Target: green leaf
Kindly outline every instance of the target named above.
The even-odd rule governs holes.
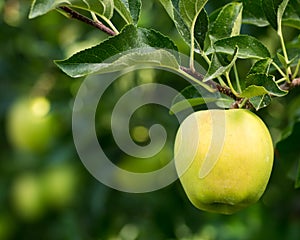
[[[54,0],[56,1],[50,0],[33,0],[30,11],[29,18],[34,18],[38,16],[43,15],[52,10],[60,6],[68,6],[85,10],[93,12],[104,18],[109,19],[112,17],[114,9],[114,1],[112,0],[96,0],[98,1],[92,0]]]
[[[300,34],[297,38],[290,42],[286,44],[287,50],[287,56],[288,54],[290,61],[289,59],[288,63],[285,63],[285,59],[282,59],[283,54],[281,49],[277,54],[277,58],[274,59],[275,63],[278,65],[283,64],[283,66],[285,66],[296,67],[300,58]]]
[[[280,27],[281,29],[283,15],[288,4],[289,0],[283,0],[279,6],[277,13],[277,26],[279,32]]]
[[[222,9],[222,8],[222,7],[215,10],[209,14],[209,22],[211,23],[215,22],[218,16]]]
[[[286,18],[288,19],[283,19],[283,20],[282,24],[286,26],[292,27],[300,30],[300,18],[296,19],[297,18]]]
[[[128,24],[131,23],[137,24],[137,23],[139,19],[141,8],[141,0],[114,0],[114,5],[116,10]]]
[[[196,20],[198,16],[208,0],[179,0],[179,10],[181,17],[189,29],[190,29],[194,28]]]
[[[111,63],[107,63],[103,65],[99,65],[98,69],[95,71],[98,73],[104,73],[117,71],[121,71],[127,68],[136,66],[147,65],[154,66],[158,67],[171,69],[176,71],[179,70],[179,65],[177,60],[175,56],[168,51],[163,49],[148,48],[143,48],[141,49],[134,49],[124,53],[124,55],[119,58]]]
[[[219,13],[216,19],[212,24],[209,31],[209,35],[212,41],[213,42],[214,42],[220,39],[238,35],[240,32],[241,25],[242,21],[242,10],[243,8],[242,3],[233,2],[233,3],[226,4]]]
[[[296,64],[297,66],[299,59],[300,61],[300,48],[288,48],[287,51],[287,53],[290,59],[288,63],[286,64],[287,66],[296,67]]]
[[[273,28],[277,30],[278,27],[277,22],[277,11],[279,6],[282,1],[283,0],[263,0],[261,1],[262,5],[262,9],[268,21]]]
[[[198,44],[198,48],[202,49],[204,47],[204,43],[206,36],[206,35],[208,28],[208,18],[206,12],[204,11],[204,7],[208,0],[179,0],[179,10],[180,16],[183,21],[186,25],[189,30],[191,37],[190,36],[190,41],[188,44],[192,46],[192,51],[195,46],[191,44],[196,40],[196,44]]]
[[[180,0],[173,1],[175,0],[159,0],[159,1],[165,9],[168,14],[173,21],[175,18],[174,13],[174,9],[177,2],[177,6],[179,1]]]
[[[289,3],[286,8],[284,14],[282,21],[282,24],[286,26],[293,27],[293,28],[300,29],[300,0],[290,0]]]
[[[179,7],[179,0],[159,0],[174,23],[179,33],[183,39],[187,44],[190,44],[191,42],[190,30],[186,24],[181,17]]]
[[[252,58],[256,59],[269,58],[270,54],[268,50],[260,41],[255,38],[251,36],[245,35],[238,35],[240,36],[235,36],[219,40],[214,43],[214,50],[212,47],[207,50],[206,54],[210,54],[214,52],[221,53],[230,54],[228,55],[233,55],[236,47],[240,48],[239,49],[238,54],[238,58],[247,59]]]
[[[243,23],[246,24],[250,24],[255,25],[260,27],[264,27],[269,25],[269,23],[265,16],[263,11],[262,10],[262,6],[261,1],[255,0],[242,0],[243,4]]]
[[[252,105],[256,110],[257,112],[260,108],[261,109],[268,106],[271,103],[272,99],[270,96],[271,95],[266,94],[261,96],[256,96],[249,99],[249,100]]]
[[[281,54],[277,52],[277,56],[280,62],[283,66],[285,68],[287,68],[287,64],[288,65],[286,61],[284,56]]]
[[[137,28],[132,25],[127,25],[120,34],[110,38],[98,45],[89,49],[84,50],[74,55],[68,59],[60,61],[56,61],[56,64],[67,74],[72,77],[78,77],[97,72],[111,72],[119,70],[130,65],[136,65],[140,63],[149,63],[157,65],[166,65],[172,68],[179,68],[178,63],[175,56],[165,50],[157,50],[153,48],[165,48],[177,51],[177,49],[173,42],[168,38],[153,30],[149,30],[141,28]],[[146,48],[150,48],[146,51],[136,52],[126,52],[130,50],[140,48]],[[114,56],[115,58],[114,62],[109,63],[104,61]]]
[[[196,20],[194,31],[194,37],[199,49],[204,49],[204,45],[206,37],[208,30],[209,21],[208,16],[205,10],[206,9],[202,9]]]
[[[192,107],[197,107],[195,106],[203,105],[210,102],[216,101],[218,99],[204,99],[201,97],[197,98],[186,99],[182,100],[173,104],[172,105],[169,112],[172,115],[177,113],[181,111],[183,111]]]
[[[192,85],[185,88],[173,99],[170,110],[170,114],[175,114],[179,112],[190,108],[208,104],[213,103],[222,108],[226,108],[230,107],[234,100],[225,96],[223,97],[218,96],[220,95],[206,93],[204,97],[203,95],[204,89],[199,90],[197,89],[201,86],[194,86]]]
[[[274,76],[269,76],[265,74],[251,74],[249,75],[248,75],[245,81],[245,88],[240,95],[240,97],[245,97],[250,98],[258,96],[268,94],[272,94],[270,95],[281,97],[287,94],[289,92],[280,89],[280,88],[274,80]]]
[[[248,74],[248,75],[253,74],[268,74],[272,60],[271,58],[267,58],[265,59],[261,59],[255,62],[251,68]],[[255,96],[250,98],[249,100],[253,107],[258,111],[258,110],[266,107],[271,103],[272,99],[269,94],[263,94],[265,95]]]
[[[258,73],[263,74],[267,74],[269,72],[270,66],[272,62],[272,59],[270,58],[264,58],[266,59],[261,59],[255,62],[251,68],[248,74],[248,75],[251,74],[256,74]]]
[[[207,81],[211,80],[220,76],[231,69],[233,65],[237,59],[238,53],[238,48],[236,48],[236,50],[233,55],[231,61],[228,62],[230,63],[224,63],[222,56],[221,54],[215,53],[213,55],[212,60],[207,73],[203,81]]]
[[[131,24],[135,22],[133,22],[133,17],[131,15],[128,4],[127,5],[121,0],[114,0],[114,6],[116,10],[125,21],[127,24]]]
[[[278,30],[281,26],[282,18],[285,10],[288,4],[289,0],[263,0],[262,3],[262,8],[267,19],[271,25],[275,30]]]
[[[190,46],[191,44],[192,38],[194,38],[196,45],[197,49],[201,49],[204,47],[204,43],[208,29],[208,17],[203,7],[208,0],[159,0],[171,18],[175,25],[180,35],[186,43]]]
[[[287,43],[286,47],[287,45],[287,48],[296,48],[300,49],[300,33],[295,39],[288,43]]]
[[[298,29],[300,29],[300,4],[299,0],[290,0],[288,5],[287,6],[283,17],[282,24],[288,26]]]

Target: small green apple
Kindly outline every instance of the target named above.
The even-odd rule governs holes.
[[[12,186],[12,203],[14,208],[19,216],[25,220],[31,221],[36,220],[43,216],[45,210],[45,206],[43,202],[42,190],[39,177],[32,173],[24,173],[15,180]]]
[[[175,157],[175,165],[182,185],[190,201],[198,208],[206,211],[227,214],[231,214],[258,201],[264,192],[272,170],[274,150],[271,137],[267,128],[261,119],[256,115],[248,110],[240,109],[232,109],[230,110],[208,110],[196,112],[187,117],[180,126],[176,136],[174,151]]]
[[[42,195],[43,193],[43,198],[46,204],[53,207],[60,208],[67,206],[70,204],[75,196],[78,179],[78,175],[75,168],[72,166],[64,164],[60,164],[62,165],[53,166],[46,170],[41,177],[41,185],[43,190]]]
[[[9,139],[11,143],[16,149],[28,152],[42,152],[48,149],[58,132],[58,125],[56,119],[50,112],[50,103],[47,98],[43,97],[35,97],[31,98],[21,98],[16,100],[12,105],[8,113],[7,122],[7,134]]]

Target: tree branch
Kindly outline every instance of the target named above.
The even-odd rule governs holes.
[[[224,94],[234,99],[235,100],[237,100],[237,98],[232,92],[230,88],[221,86],[221,85],[211,80],[205,82],[206,84]],[[193,71],[189,68],[188,68],[181,66],[180,68],[187,73],[192,76],[201,81],[204,79],[204,76],[201,74],[195,71]]]
[[[290,90],[298,86],[300,86],[300,78],[296,78],[294,79],[289,83],[286,82],[279,87],[283,90]]]
[[[232,92],[230,88],[222,86],[212,80],[208,80],[210,81],[204,82],[221,93],[226,95],[230,97],[236,101],[232,104],[231,108],[239,108],[240,104],[244,101],[244,98],[242,98],[235,96]],[[300,87],[300,77],[294,79],[289,83],[285,82],[284,84],[280,85],[280,89],[288,91],[291,90],[296,87]],[[195,71],[193,71],[189,68],[188,68],[181,66],[180,68],[187,73],[192,76],[201,81],[203,81],[204,77],[203,75]],[[248,99],[243,105],[244,105],[246,109],[249,109],[254,108]]]
[[[60,9],[68,14],[71,18],[76,19],[94,27],[101,30],[109,35],[113,36],[117,34],[116,33],[108,27],[103,24],[102,22],[98,21],[94,21],[79,13],[75,11],[70,8],[65,6],[62,6],[58,8]]]
[[[239,108],[239,106],[243,101],[245,99],[241,98],[240,98],[234,95],[229,87],[222,86],[218,83],[217,83],[212,80],[211,80],[204,82],[207,84],[211,87],[215,89],[221,93],[230,97],[236,101],[232,104],[231,108]],[[193,71],[189,68],[188,68],[181,66],[180,68],[187,73],[192,76],[201,81],[203,81],[204,77],[203,75],[195,71]],[[252,104],[251,104],[248,99],[244,105],[246,109],[249,109],[253,108]],[[299,81],[299,86],[300,84],[300,79]]]

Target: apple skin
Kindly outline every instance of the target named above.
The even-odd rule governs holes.
[[[189,199],[195,207],[205,211],[226,214],[231,214],[244,208],[258,201],[264,192],[270,177],[273,165],[274,151],[271,137],[269,132],[263,121],[256,115],[248,110],[240,109],[232,109],[228,110],[208,110],[196,112],[190,115],[183,121],[178,130],[174,146],[175,164],[182,185]]]

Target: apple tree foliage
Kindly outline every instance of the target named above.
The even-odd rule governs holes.
[[[108,58],[135,48],[148,47],[153,50],[140,54],[139,58],[142,63],[147,63],[155,58],[155,64],[172,70],[179,73],[186,72],[188,77],[198,85],[211,91],[220,91],[223,97],[212,99],[203,99],[193,86],[189,86],[180,92],[192,106],[196,107],[208,101],[227,107],[250,108],[257,111],[270,105],[273,98],[286,96],[292,88],[300,85],[299,73],[300,63],[300,36],[287,42],[283,32],[283,27],[288,26],[297,30],[300,30],[300,4],[298,0],[274,0],[256,1],[246,0],[230,2],[208,14],[206,7],[208,0],[159,0],[169,16],[181,37],[188,46],[190,61],[188,65],[184,67],[174,52],[179,51],[173,40],[156,30],[138,27],[142,5],[141,0],[72,0],[68,1],[34,0],[31,7],[29,18],[34,18],[56,10],[69,17],[78,19],[92,25],[100,24],[103,28],[101,30],[111,35],[94,47],[82,50],[67,59],[54,61],[58,67],[69,76],[74,77],[86,76],[93,73],[110,72],[122,69],[125,62],[128,67],[137,63],[130,60],[132,54],[122,55],[122,61],[116,58],[112,63],[103,62]],[[280,42],[275,54],[270,52],[262,42],[253,36],[242,33],[242,28],[246,25],[254,25],[260,27],[265,27],[269,25],[276,31]],[[193,65],[196,57],[202,58],[206,65],[206,75],[202,76]],[[239,76],[239,62],[248,60],[251,65],[246,76]],[[184,110],[185,106],[179,97],[174,99],[170,113]],[[113,22],[114,14],[120,14],[124,24],[117,29]],[[285,138],[292,133],[292,126],[297,119],[295,117],[281,136]],[[300,187],[300,170],[294,186]],[[91,18],[86,17],[86,13],[91,14]]]

